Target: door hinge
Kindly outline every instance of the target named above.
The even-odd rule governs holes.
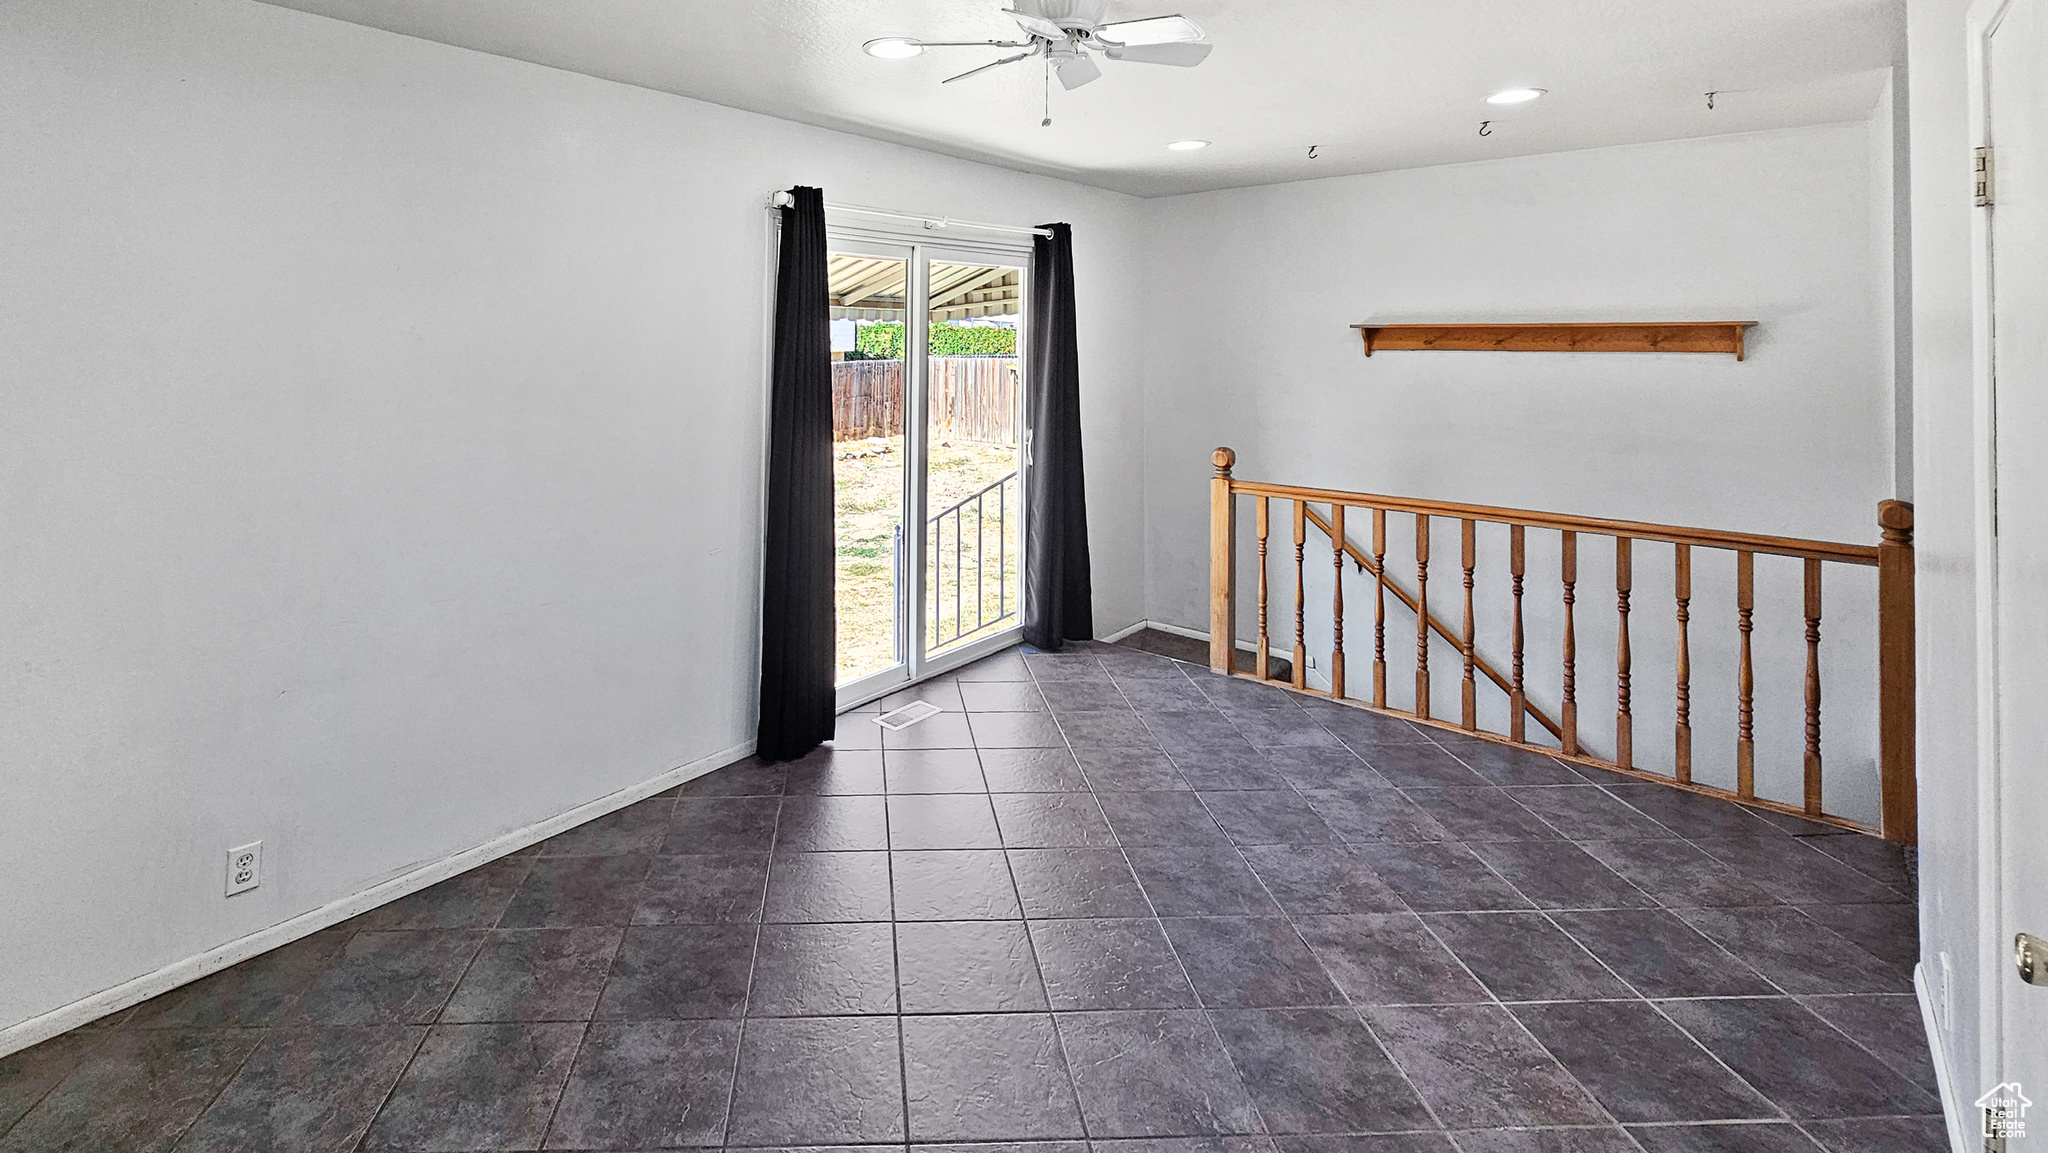
[[[1984,1113],[1984,1126],[1983,1153],[2008,1153],[2008,1145],[2004,1127],[2005,1123],[2003,1110],[1998,1108],[1985,1108]]]
[[[1987,207],[1993,205],[1993,149],[1987,146],[1975,149],[1973,163],[1974,197],[1974,205],[1978,207]]]

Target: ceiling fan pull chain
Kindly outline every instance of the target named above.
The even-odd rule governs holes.
[[[1051,54],[1047,52],[1044,73],[1044,117],[1041,123],[1041,127],[1050,127],[1052,123],[1049,108],[1049,102],[1050,80],[1052,68]]]

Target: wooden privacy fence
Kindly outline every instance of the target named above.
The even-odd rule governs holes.
[[[903,427],[903,362],[899,360],[856,360],[832,363],[832,384],[834,439],[838,441],[902,435]]]
[[[1018,360],[1006,357],[936,357],[930,359],[930,408],[934,434],[952,439],[1002,444],[1016,444],[1018,396]],[[904,429],[903,361],[899,360],[862,360],[833,362],[833,395],[835,440],[901,436]]]
[[[1796,539],[1243,481],[1232,478],[1235,453],[1221,447],[1213,453],[1211,560],[1211,668],[1267,682],[1273,613],[1268,561],[1276,501],[1284,518],[1277,527],[1293,550],[1292,688],[1680,788],[1911,843],[1916,832],[1912,506],[1885,500],[1878,508],[1882,542],[1874,546]],[[1880,823],[1876,829],[1826,811],[1821,749],[1822,565],[1868,566],[1877,569],[1877,733]],[[1796,558],[1802,569],[1805,667],[1803,681],[1803,796],[1794,804],[1756,795],[1755,556]],[[1693,771],[1691,610],[1695,549],[1732,560],[1736,611],[1731,624],[1736,633],[1734,790],[1701,784]],[[1671,728],[1674,775],[1648,772],[1636,766],[1630,628],[1637,542],[1672,548],[1675,712]],[[1582,746],[1577,687],[1578,548],[1582,535],[1611,538],[1615,571],[1615,707],[1612,759],[1595,756]],[[1525,675],[1524,604],[1528,531],[1558,533],[1562,619],[1558,715],[1554,718],[1530,700]],[[1512,602],[1509,668],[1504,672],[1477,655],[1474,603],[1475,531],[1478,524],[1506,525]],[[1308,686],[1306,570],[1311,527],[1327,542],[1337,576],[1332,585],[1326,691]],[[1234,668],[1238,497],[1253,498],[1258,561],[1256,656],[1250,673]],[[1347,696],[1343,567],[1349,560],[1372,580],[1371,685],[1366,697]],[[1388,705],[1388,600],[1415,616],[1412,662],[1415,685],[1412,710]],[[1430,605],[1431,526],[1437,518],[1458,523],[1461,549],[1451,598],[1457,624],[1439,618]],[[1433,633],[1457,653],[1461,704],[1457,721],[1432,716],[1430,650]],[[1411,592],[1388,569],[1389,513],[1412,522],[1415,573]],[[1477,722],[1480,679],[1507,696],[1507,733],[1484,732]],[[1526,739],[1529,718],[1558,742],[1549,747]],[[1370,546],[1355,545],[1347,536],[1347,511],[1365,514],[1350,524]]]

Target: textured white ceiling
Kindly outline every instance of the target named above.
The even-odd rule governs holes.
[[[1038,61],[1026,61],[941,88],[941,78],[1002,55],[995,50],[935,49],[912,61],[880,61],[861,52],[862,41],[890,33],[930,39],[1012,38],[1016,31],[997,0],[267,0],[285,7],[758,112],[1147,196],[1510,156],[1867,118],[1904,46],[1901,0],[1112,0],[1111,20],[1180,11],[1202,24],[1217,48],[1193,70],[1105,61],[1103,79],[1071,93],[1052,85],[1052,127],[1040,127],[1045,82]],[[1485,105],[1486,94],[1515,85],[1549,89],[1544,99],[1512,108]],[[1163,144],[1192,136],[1215,142],[1200,152],[1166,152]],[[1705,91],[1721,92],[1710,112]]]

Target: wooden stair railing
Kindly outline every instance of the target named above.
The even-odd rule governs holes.
[[[1342,554],[1362,571],[1373,576],[1382,596],[1390,592],[1412,613],[1418,608],[1416,597],[1391,576],[1381,577],[1383,566],[1379,560],[1365,554],[1341,532],[1342,508],[1340,504],[1334,515],[1337,526],[1312,507],[1306,509],[1306,519],[1334,542],[1342,541]],[[1474,668],[1513,700],[1520,700],[1523,712],[1555,737],[1561,738],[1562,732],[1558,722],[1549,717],[1536,703],[1527,700],[1515,687],[1519,681],[1510,679],[1475,651],[1470,656]],[[1463,650],[1464,638],[1432,612],[1427,619],[1430,630],[1446,642]],[[1382,676],[1375,683],[1374,705],[1385,707],[1385,684]],[[1384,510],[1374,510],[1376,531],[1382,539],[1384,535]],[[1374,664],[1384,668],[1383,648]],[[1333,679],[1339,674],[1333,659]],[[1338,617],[1341,622],[1341,584]],[[1341,655],[1341,634],[1338,648]]]
[[[1290,689],[1708,795],[1912,844],[1916,835],[1912,507],[1896,500],[1880,503],[1881,542],[1875,547],[1235,480],[1233,450],[1219,447],[1213,455],[1211,557],[1211,666],[1220,672],[1268,682],[1270,581],[1267,566],[1271,500],[1286,501],[1294,547],[1294,614]],[[1875,828],[1826,811],[1821,738],[1821,596],[1823,563],[1877,568],[1877,676],[1879,825]],[[1752,636],[1755,626],[1755,556],[1795,557],[1802,562],[1805,663],[1803,686],[1803,795],[1795,804],[1756,795],[1755,675]],[[1736,625],[1735,789],[1720,789],[1694,779],[1691,684],[1692,551],[1697,547],[1734,553]],[[1630,634],[1636,541],[1672,545],[1675,601],[1673,776],[1650,772],[1635,765],[1634,658]],[[1578,538],[1585,533],[1615,541],[1616,679],[1613,758],[1595,757],[1580,742],[1577,694],[1576,609]],[[1559,532],[1562,630],[1560,650],[1561,716],[1554,721],[1529,700],[1524,677],[1525,534],[1531,528]],[[1512,596],[1511,668],[1505,675],[1477,654],[1475,612],[1476,524],[1507,525]],[[1257,669],[1249,674],[1234,670],[1236,501],[1240,496],[1254,499],[1259,555]],[[1330,541],[1334,569],[1329,690],[1311,688],[1307,679],[1307,529],[1313,525]],[[1374,581],[1372,687],[1370,700],[1346,694],[1343,565],[1348,558]],[[1434,518],[1456,519],[1460,527],[1461,627],[1454,629],[1429,609],[1430,548]],[[1415,708],[1403,712],[1388,705],[1387,598],[1389,591],[1416,616]],[[1431,717],[1430,637],[1434,633],[1459,654],[1460,712],[1457,722]],[[1416,576],[1412,594],[1386,571],[1388,513],[1414,517]],[[1509,697],[1509,731],[1502,735],[1478,727],[1477,678],[1481,676]],[[1346,510],[1371,514],[1370,554],[1347,539]],[[1527,742],[1524,717],[1532,717],[1559,743],[1554,747]]]

